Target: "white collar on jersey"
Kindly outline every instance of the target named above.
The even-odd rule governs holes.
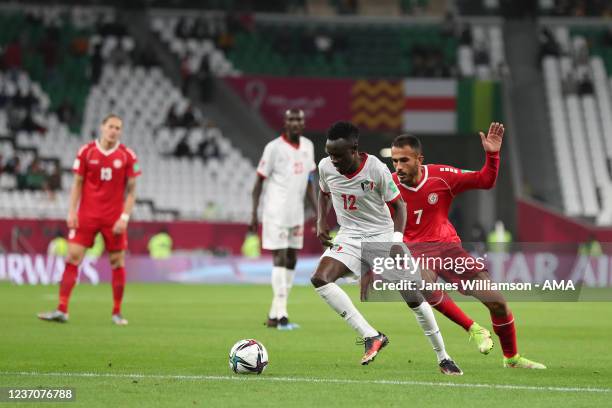
[[[106,150],[104,150],[100,144],[98,139],[96,139],[95,142],[97,148],[103,155],[108,156],[118,149],[118,148],[121,143],[118,141],[115,145],[115,146],[110,149]]]
[[[403,186],[407,189],[411,191],[417,192],[420,188],[424,185],[428,178],[428,169],[427,165],[422,166],[424,169],[424,175],[422,181],[415,187],[410,187],[403,184],[401,185]]]

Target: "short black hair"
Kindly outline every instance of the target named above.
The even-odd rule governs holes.
[[[359,137],[359,129],[355,125],[350,122],[346,121],[338,121],[329,128],[327,132],[327,140],[334,140],[343,139],[352,140],[358,143]]]
[[[422,154],[423,149],[422,148],[422,144],[420,140],[416,136],[409,134],[401,134],[394,139],[392,143],[392,147],[396,147],[401,148],[407,145],[411,147],[417,154]]]

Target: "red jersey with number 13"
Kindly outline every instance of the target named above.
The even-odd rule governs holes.
[[[78,210],[79,224],[92,220],[100,221],[104,224],[112,225],[118,220],[123,210],[127,180],[132,177],[138,177],[141,173],[136,154],[130,149],[119,143],[110,150],[104,151],[97,140],[82,146],[79,150],[73,166],[73,172],[83,177],[83,184],[81,197]]]
[[[407,206],[407,220],[404,235],[404,242],[462,242],[448,218],[449,209],[454,197],[461,192],[472,189],[488,189],[494,186],[497,176],[499,165],[499,153],[487,153],[485,164],[480,171],[469,171],[458,169],[452,166],[432,164],[422,166],[422,178],[415,187],[410,187],[400,183],[397,174],[393,173],[393,179],[399,187],[402,196]]]

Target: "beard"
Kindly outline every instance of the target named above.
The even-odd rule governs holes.
[[[418,173],[418,169],[416,166],[413,170],[412,168],[409,172],[404,171],[400,177],[398,174],[398,176],[402,182],[417,182],[416,177],[417,179]]]

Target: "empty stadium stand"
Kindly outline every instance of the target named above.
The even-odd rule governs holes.
[[[612,221],[612,175],[611,171],[612,155],[612,140],[608,134],[612,124],[612,83],[609,76],[612,54],[612,45],[605,42],[606,28],[596,27],[569,27],[565,25],[555,25],[548,28],[553,32],[557,47],[547,47],[551,52],[544,56],[542,64],[546,85],[550,116],[553,128],[556,161],[561,183],[565,210],[568,215],[579,215],[593,218],[600,225],[609,225]]]
[[[6,171],[0,172],[1,201],[0,216],[23,218],[39,217],[64,218],[68,207],[68,190],[72,181],[70,169],[79,146],[94,138],[101,120],[110,111],[122,116],[125,124],[123,141],[137,152],[143,168],[143,175],[138,184],[138,201],[133,217],[143,220],[161,220],[174,218],[246,221],[251,210],[243,203],[248,199],[255,172],[252,164],[233,148],[218,128],[199,112],[193,111],[194,121],[187,127],[167,123],[168,115],[182,116],[189,110],[190,102],[165,76],[160,67],[143,67],[134,56],[135,44],[128,35],[105,32],[100,28],[113,23],[112,13],[90,19],[93,24],[103,18],[104,25],[92,26],[78,33],[85,36],[88,56],[96,50],[102,55],[101,73],[95,81],[86,80],[85,99],[80,103],[81,94],[71,102],[79,106],[80,132],[74,132],[58,118],[54,102],[67,96],[43,88],[34,75],[41,75],[27,63],[20,69],[12,69],[0,76],[0,95],[5,95],[5,104],[0,105],[0,163]],[[60,184],[65,192],[56,194],[48,188],[45,180],[34,186],[26,183],[34,164],[50,172],[57,164],[61,169]],[[68,17],[52,8],[37,8],[23,13],[23,21],[34,21],[25,23],[34,30],[44,30],[46,22],[59,23],[53,16]],[[22,117],[14,127],[10,117],[13,113],[23,116],[31,115],[36,127],[24,127]],[[15,103],[21,94],[30,96],[29,108],[19,108]],[[76,73],[70,69],[64,73],[67,81]],[[176,157],[178,146],[183,145],[181,157]],[[79,83],[84,77],[79,74],[75,79]],[[11,15],[23,12],[11,10]],[[60,24],[60,32],[66,29]]]

